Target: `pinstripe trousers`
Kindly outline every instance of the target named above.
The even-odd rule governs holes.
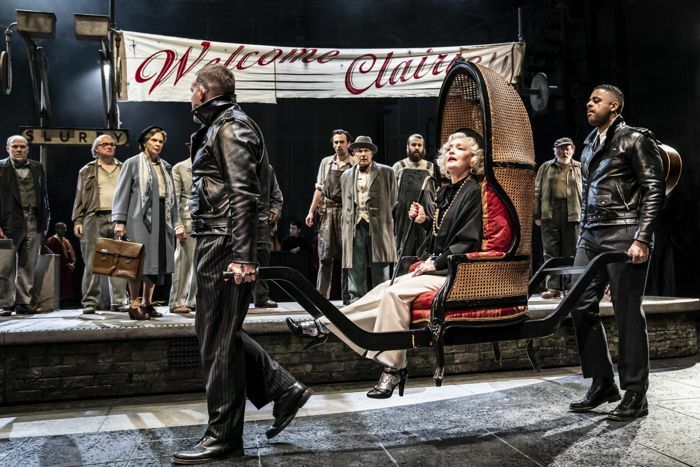
[[[574,323],[579,354],[584,378],[594,377],[613,378],[614,371],[607,343],[606,332],[599,316],[599,303],[603,296],[606,285],[609,281],[613,307],[619,336],[618,349],[618,370],[621,388],[645,393],[648,387],[649,363],[648,337],[645,315],[641,306],[644,292],[649,261],[643,264],[619,263],[608,265],[606,269],[589,283],[581,298],[571,313]],[[599,253],[616,250],[627,250],[633,242],[637,225],[629,225],[586,229],[582,229],[578,242],[574,266],[586,266]]]
[[[197,313],[195,319],[195,329],[199,341],[203,374],[206,390],[209,419],[207,434],[231,443],[242,443],[242,437],[246,396],[258,409],[277,399],[296,381],[292,375],[269,356],[262,347],[242,330],[242,325],[248,309],[253,283],[236,284],[232,281],[224,282],[223,272],[232,261],[232,240],[230,236],[198,236],[195,257],[198,287],[197,294]]]

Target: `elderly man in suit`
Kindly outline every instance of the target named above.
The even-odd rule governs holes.
[[[342,174],[341,179],[343,216],[342,221],[343,267],[348,269],[349,290],[351,301],[355,301],[367,293],[367,267],[369,262],[373,287],[389,279],[390,264],[396,261],[396,247],[394,237],[394,225],[392,211],[397,202],[397,193],[396,180],[392,168],[372,161],[378,149],[367,136],[358,136],[349,148],[356,160],[356,165]]]
[[[6,147],[9,157],[0,161],[0,238],[10,238],[13,242],[14,258],[16,258],[10,269],[9,280],[4,283],[0,294],[1,316],[10,316],[13,305],[17,314],[32,314],[40,312],[32,305],[32,297],[36,264],[46,233],[50,217],[45,174],[41,163],[28,159],[29,147],[27,139],[19,135],[8,137]]]

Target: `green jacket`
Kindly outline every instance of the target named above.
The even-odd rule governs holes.
[[[542,164],[538,171],[535,182],[535,195],[534,220],[551,220],[552,216],[551,189],[550,179],[560,170],[555,158]],[[567,213],[569,222],[578,222],[580,217],[580,211],[582,191],[581,166],[580,162],[572,160],[568,170],[567,179]]]

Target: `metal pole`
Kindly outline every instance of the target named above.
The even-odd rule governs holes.
[[[524,42],[523,22],[522,13],[522,7],[518,7],[517,9],[518,27],[518,42]]]
[[[108,128],[115,129],[120,127],[117,99],[117,88],[116,90],[117,81],[115,77],[116,70],[114,58],[115,48],[114,40],[116,35],[115,30],[116,21],[115,18],[115,8],[116,0],[109,0],[109,20],[110,24],[108,42],[106,49],[107,55],[107,61],[110,67],[109,80],[109,90],[108,124]]]

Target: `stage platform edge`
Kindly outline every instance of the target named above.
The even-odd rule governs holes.
[[[81,310],[62,310],[44,314],[0,318],[0,405],[39,401],[203,391],[194,323],[195,314],[166,314],[163,318],[143,322],[131,321],[125,313],[99,312],[93,315],[82,315]],[[244,330],[255,337],[268,352],[301,380],[313,384],[348,381],[374,380],[379,371],[376,364],[360,357],[337,339],[332,338],[323,346],[304,352],[305,341],[291,336],[284,321],[289,316],[302,319],[311,317],[296,303],[285,302],[277,310],[251,308],[244,324]],[[651,359],[696,355],[698,346],[698,321],[700,317],[700,300],[695,298],[645,297],[643,305],[649,325]],[[495,362],[490,344],[452,346],[446,349],[446,374],[523,369],[531,368],[525,350],[525,341],[501,342],[502,364]],[[578,365],[578,358],[571,319],[567,319],[553,336],[535,341],[536,352],[544,367]],[[433,352],[429,349],[409,350],[409,371],[412,376],[430,376],[434,367]],[[610,303],[602,302],[601,311],[614,359],[616,353],[618,336]],[[543,316],[555,308],[559,300],[545,300],[535,295],[530,302],[531,317]],[[167,312],[162,306],[158,311]]]

